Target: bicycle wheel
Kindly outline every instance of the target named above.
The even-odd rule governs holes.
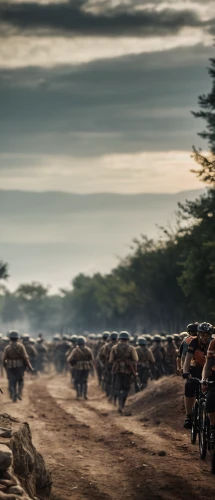
[[[211,467],[211,473],[214,474],[215,474],[215,436],[210,437],[210,451]]]
[[[191,444],[195,444],[196,442],[197,435],[198,431],[198,407],[199,409],[198,401],[196,400],[192,410],[192,419],[191,436]]]
[[[206,406],[206,402],[205,401],[201,402],[200,401],[199,416],[199,451],[201,459],[204,460],[206,456],[207,452],[207,419]]]

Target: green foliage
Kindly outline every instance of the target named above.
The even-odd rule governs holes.
[[[8,276],[8,265],[5,263],[1,261],[0,262],[0,280],[4,280],[8,278],[9,274]]]
[[[2,320],[9,328],[16,327],[27,330],[31,333],[35,334],[41,331],[52,331],[55,327],[57,332],[62,329],[62,323],[61,319],[62,311],[62,298],[58,295],[48,295],[48,288],[34,281],[32,284],[21,284],[14,293],[5,290],[1,313]]]
[[[194,174],[195,172],[201,180],[212,185],[215,185],[215,59],[210,59],[210,64],[209,73],[212,79],[212,87],[211,91],[206,95],[200,95],[198,102],[201,109],[197,112],[193,112],[193,115],[198,118],[204,119],[206,122],[206,128],[203,132],[199,133],[199,136],[208,141],[209,148],[209,152],[206,156],[199,150],[193,147],[194,155],[194,159],[199,166],[200,166],[200,170],[193,170]]]
[[[194,220],[193,225],[185,231],[183,239],[184,243],[182,272],[179,281],[179,282],[192,307],[199,311],[199,314],[207,316],[209,321],[214,321],[215,317],[215,189],[210,189],[207,194],[201,197],[194,202],[187,202],[182,209],[182,213],[185,219]]]

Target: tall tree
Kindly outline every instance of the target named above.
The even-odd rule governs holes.
[[[193,170],[199,177],[203,181],[211,185],[215,185],[215,58],[210,58],[210,66],[208,71],[212,79],[212,89],[208,94],[204,94],[200,96],[198,102],[200,107],[199,111],[192,113],[195,117],[203,119],[206,121],[206,127],[204,131],[198,134],[199,136],[208,141],[209,151],[207,155],[202,154],[202,151],[194,148],[194,158],[200,167],[200,170]]]
[[[9,274],[8,276],[8,265],[2,261],[0,261],[0,280],[4,280],[8,278]]]

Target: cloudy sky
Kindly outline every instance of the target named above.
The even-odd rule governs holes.
[[[214,55],[213,39],[215,32],[215,2],[208,0],[163,0],[0,0],[0,172],[2,189],[47,190],[57,190],[85,193],[106,191],[124,193],[149,192],[170,192],[201,187],[200,182],[188,171],[194,164],[190,157],[192,145],[202,145],[196,133],[204,128],[204,124],[194,118],[189,111],[197,109],[197,96],[210,89],[210,80],[207,72],[208,58]]]

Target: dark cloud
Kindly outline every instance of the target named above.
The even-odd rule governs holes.
[[[136,10],[130,5],[126,7],[124,4],[114,8],[110,8],[103,12],[93,12],[87,9],[87,0],[71,0],[66,3],[37,4],[37,2],[21,3],[3,3],[0,8],[0,17],[3,22],[22,30],[39,30],[44,35],[45,31],[50,34],[54,32],[85,36],[145,36],[174,34],[184,27],[198,27],[211,26],[211,22],[207,23],[201,20],[197,13],[192,9],[176,10],[171,8],[167,8],[158,11],[154,8],[146,8],[143,10]]]
[[[132,152],[146,150],[190,149],[194,142],[199,144],[200,140],[196,136],[196,132],[202,129],[202,124],[191,116],[190,109],[197,109],[197,99],[199,94],[210,89],[210,81],[206,68],[208,59],[215,50],[198,45],[197,47],[176,49],[168,51],[94,62],[75,67],[61,67],[50,69],[32,68],[0,71],[0,145],[1,151],[52,154],[70,154],[80,156],[96,155],[114,152]]]

